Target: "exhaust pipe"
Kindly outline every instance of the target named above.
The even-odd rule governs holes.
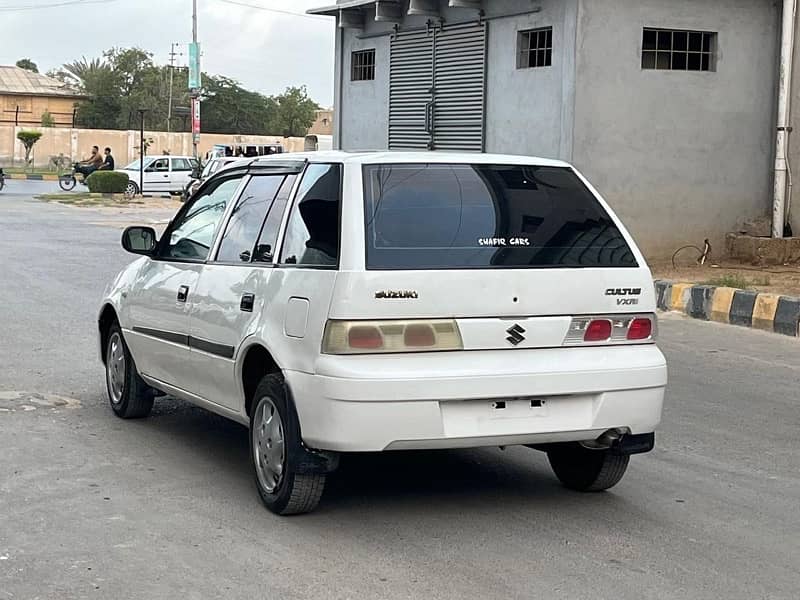
[[[598,439],[580,442],[583,447],[594,450],[606,450],[617,444],[622,439],[622,433],[616,429],[609,429],[598,437]]]

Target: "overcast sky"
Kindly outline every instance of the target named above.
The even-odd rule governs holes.
[[[306,84],[311,97],[321,105],[330,106],[333,100],[334,22],[331,18],[288,15],[259,9],[258,7],[301,14],[308,8],[334,4],[334,0],[198,0],[199,40],[202,46],[202,69],[207,72],[229,76],[239,81],[247,88],[267,94],[279,93],[288,86]],[[152,52],[157,63],[167,63],[171,43],[191,41],[191,24],[192,0],[0,0],[0,65],[13,65],[19,58],[28,57],[37,63],[41,72],[82,57],[97,57],[107,48],[137,46]],[[184,45],[179,61],[185,66],[188,53]]]

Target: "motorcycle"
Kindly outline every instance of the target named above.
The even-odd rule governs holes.
[[[71,173],[60,174],[58,182],[60,188],[65,191],[70,191],[75,188],[76,184],[80,183],[85,186],[87,185],[86,181],[86,177],[84,174],[77,171],[78,163],[74,163]],[[77,176],[80,175],[80,178]]]

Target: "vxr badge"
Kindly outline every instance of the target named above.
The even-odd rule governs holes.
[[[516,324],[510,328],[506,331],[509,335],[506,339],[511,345],[517,346],[526,339],[523,334],[527,331],[518,324]]]

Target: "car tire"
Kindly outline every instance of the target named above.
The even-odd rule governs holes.
[[[291,515],[311,512],[317,507],[323,492],[326,479],[326,474],[302,474],[297,472],[297,463],[305,450],[301,444],[299,424],[291,405],[282,375],[272,374],[262,378],[253,397],[250,425],[250,458],[259,495],[266,508],[277,515]]]
[[[134,182],[129,180],[126,186],[125,190],[125,194],[129,196],[134,196],[139,194],[139,189],[138,185]]]
[[[109,329],[106,343],[105,354],[107,391],[111,408],[118,417],[125,419],[141,418],[149,416],[153,406],[154,398],[154,391],[142,379],[137,372],[135,364],[125,341],[119,324],[115,322]]]
[[[564,486],[570,489],[583,492],[597,492],[609,489],[618,483],[626,472],[630,456],[615,454],[610,450],[597,450],[585,448],[578,443],[562,444],[550,449],[547,453],[550,464],[555,474]]]

